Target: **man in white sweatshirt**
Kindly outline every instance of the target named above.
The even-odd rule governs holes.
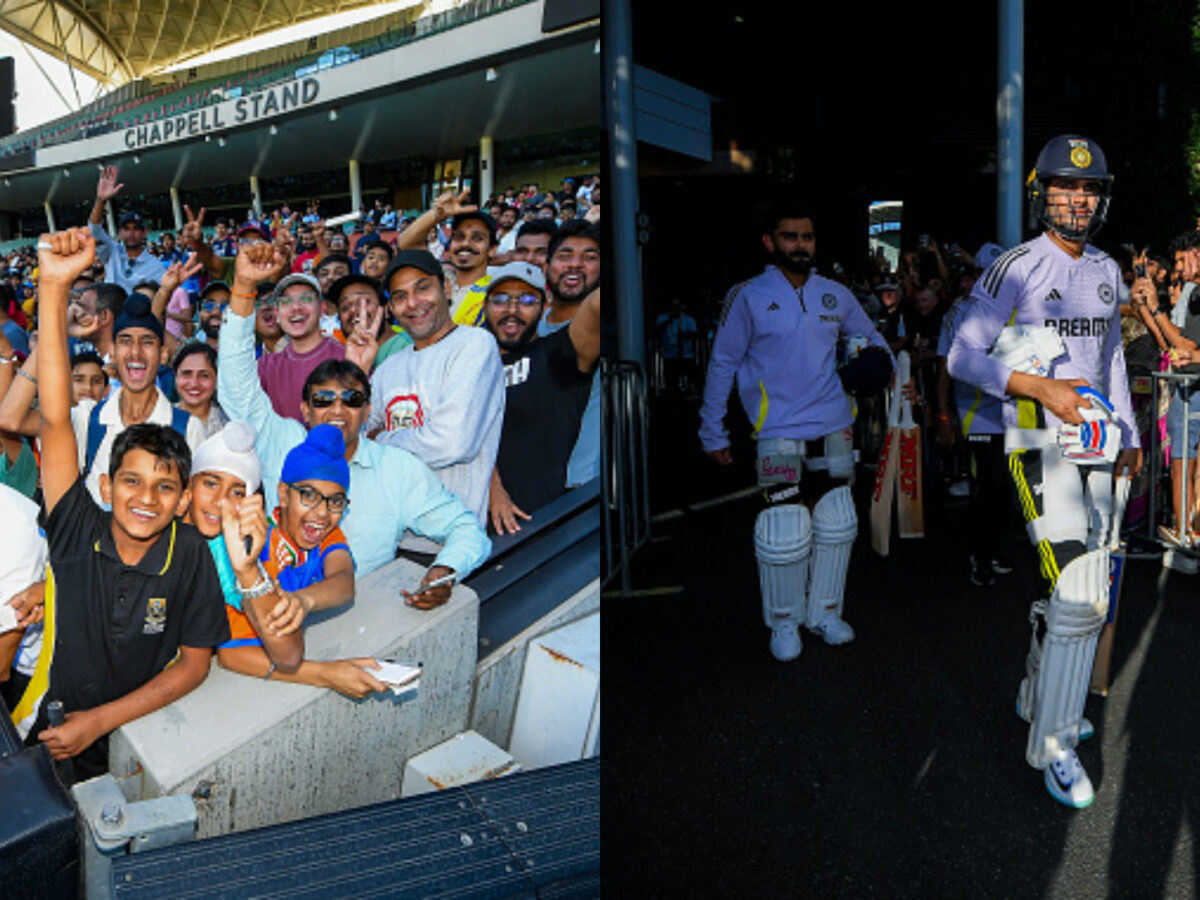
[[[384,274],[383,285],[388,292],[390,308],[414,343],[390,356],[375,371],[370,380],[374,402],[367,423],[368,434],[381,443],[404,448],[426,463],[443,483],[475,514],[481,526],[486,528],[489,484],[499,445],[505,405],[504,373],[494,336],[484,329],[456,326],[450,315],[449,293],[442,267],[427,250],[402,250],[394,257]]]

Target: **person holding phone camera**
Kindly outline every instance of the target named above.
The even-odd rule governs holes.
[[[487,558],[491,546],[476,516],[440,482],[431,469],[411,453],[363,438],[363,427],[371,411],[372,385],[359,361],[369,366],[354,342],[373,340],[378,323],[359,316],[348,359],[326,359],[310,373],[299,393],[304,424],[276,413],[255,372],[255,286],[280,262],[280,251],[273,244],[241,247],[219,352],[218,391],[227,415],[249,421],[257,429],[256,451],[263,464],[262,481],[266,502],[272,509],[279,501],[284,462],[289,451],[304,440],[307,430],[322,424],[334,425],[341,433],[351,476],[347,495],[349,512],[341,523],[360,577],[395,559],[398,544],[409,533],[430,539],[439,549],[422,581],[427,584],[453,571],[460,581]],[[445,603],[451,594],[449,584],[425,593],[415,593],[409,604],[424,610]]]
[[[1195,255],[1193,247],[1184,251],[1180,273],[1180,287],[1174,307],[1168,311],[1160,301],[1157,288],[1150,276],[1145,251],[1133,258],[1135,280],[1131,288],[1131,306],[1167,355],[1172,371],[1182,374],[1200,374],[1200,291],[1195,290]],[[1183,440],[1183,416],[1200,414],[1200,382],[1178,385],[1171,393],[1167,414],[1167,429],[1170,442],[1173,525],[1160,525],[1158,531],[1162,540],[1172,547],[1183,548],[1200,545],[1200,535],[1192,527],[1190,510],[1183,508],[1180,495],[1181,479],[1186,477],[1188,485],[1195,484],[1197,444],[1200,440],[1200,429],[1190,429],[1186,447]],[[1193,494],[1190,505],[1194,508],[1196,499]]]

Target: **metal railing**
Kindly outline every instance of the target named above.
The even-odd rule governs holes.
[[[544,616],[599,575],[599,479],[593,479],[533,512],[532,520],[522,524],[521,532],[493,537],[490,558],[464,581],[479,596],[480,608],[478,659],[483,660],[506,642]]]
[[[650,537],[650,510],[648,487],[648,422],[645,377],[640,367],[634,363],[604,359],[601,364],[601,468],[603,523],[602,581],[607,583],[620,574],[622,593],[630,592],[630,562],[633,555]]]

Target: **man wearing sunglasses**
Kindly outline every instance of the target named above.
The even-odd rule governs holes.
[[[438,551],[424,582],[453,572],[460,580],[486,559],[491,546],[472,513],[413,455],[360,437],[370,411],[371,385],[361,367],[353,362],[339,358],[323,360],[297,389],[303,423],[278,415],[258,379],[254,357],[255,320],[253,304],[254,288],[278,260],[279,249],[264,245],[240,250],[229,310],[223,326],[218,374],[218,391],[227,414],[250,421],[258,431],[256,450],[263,464],[263,487],[268,507],[276,503],[283,462],[291,449],[304,440],[306,429],[327,423],[341,430],[350,469],[349,505],[340,526],[347,537],[360,577],[394,559],[401,540],[409,531],[433,541]],[[419,595],[412,605],[427,609],[448,600],[449,587]]]
[[[489,494],[489,518],[493,529],[500,534],[521,530],[517,520],[531,518],[529,511],[539,509],[566,492],[567,467],[588,399],[600,348],[600,291],[594,290],[583,300],[568,326],[539,339],[538,326],[545,303],[545,279],[540,267],[530,262],[517,261],[496,270],[485,297],[485,326],[496,338],[505,372],[506,406],[500,445]]]
[[[102,171],[97,184],[96,198],[89,217],[89,227],[96,241],[96,258],[105,264],[105,281],[118,284],[129,294],[139,282],[148,281],[161,282],[166,266],[146,250],[147,233],[142,217],[135,211],[126,211],[119,217],[118,240],[114,240],[105,230],[102,224],[107,203],[119,194],[124,185],[117,183],[118,171],[116,166],[109,166]]]
[[[300,422],[304,421],[301,406],[301,390],[309,375],[325,360],[345,358],[345,348],[338,341],[324,336],[320,330],[322,296],[320,284],[310,275],[295,273],[287,276],[278,283],[272,296],[278,324],[290,342],[282,352],[262,355],[258,363],[259,378],[276,412]],[[251,284],[248,293],[252,298],[255,287]]]
[[[219,335],[224,311],[229,306],[230,294],[229,286],[225,282],[219,281],[212,281],[200,292],[199,313],[199,323],[205,342],[215,349],[218,348]]]

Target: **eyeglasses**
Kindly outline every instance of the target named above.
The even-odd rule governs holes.
[[[367,395],[362,391],[355,389],[347,389],[339,391],[328,389],[319,389],[311,392],[309,404],[313,409],[321,409],[331,407],[339,398],[345,406],[354,409],[362,408],[367,402]]]
[[[319,298],[314,294],[304,294],[297,296],[281,296],[273,301],[275,306],[284,309],[290,308],[294,304],[300,304],[312,306],[317,306],[319,303]]]
[[[530,293],[521,294],[516,296],[502,293],[497,293],[489,296],[487,301],[491,306],[499,308],[505,307],[515,301],[519,306],[528,308],[541,303],[542,299],[540,296]]]
[[[307,485],[292,485],[292,489],[297,494],[300,505],[306,509],[314,509],[323,501],[331,514],[339,515],[345,512],[350,504],[349,498],[343,493],[336,494],[327,496]]]
[[[219,310],[224,310],[229,305],[229,301],[216,301],[206,300],[201,303],[201,311],[208,312]]]

